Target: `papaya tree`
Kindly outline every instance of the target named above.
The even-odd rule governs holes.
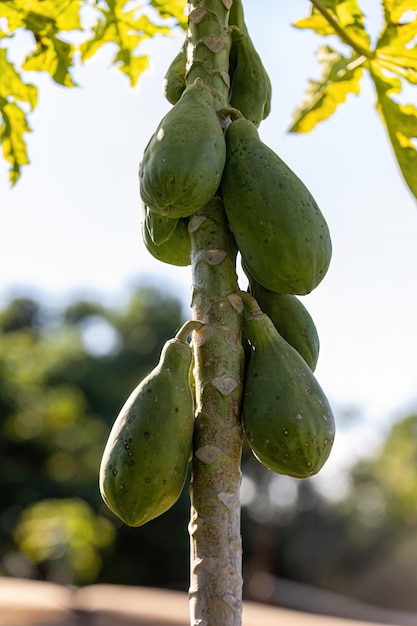
[[[190,0],[186,20],[183,1],[150,3],[163,17],[174,16],[186,29],[185,42],[166,73],[165,94],[172,106],[153,133],[143,154],[139,170],[143,238],[148,251],[160,261],[175,265],[192,265],[192,319],[163,347],[159,364],[132,392],[111,430],[100,468],[100,487],[105,502],[125,523],[137,527],[162,514],[177,500],[185,484],[188,464],[191,459],[190,568],[190,621],[192,625],[239,626],[242,619],[242,591],[240,513],[241,454],[244,436],[257,459],[270,470],[304,479],[318,473],[330,454],[335,430],[332,410],[313,372],[318,357],[318,337],[313,321],[297,296],[309,294],[324,279],[331,259],[331,237],[323,214],[301,179],[261,140],[257,129],[270,112],[272,93],[269,77],[250,37],[241,0]],[[370,73],[378,92],[378,108],[388,128],[396,154],[408,185],[415,193],[415,145],[417,110],[411,105],[396,105],[390,96],[401,91],[401,80],[415,81],[415,58],[407,46],[415,35],[416,20],[404,23],[398,21],[413,3],[384,1],[385,26],[375,50],[371,50],[361,11],[356,2],[312,0],[311,16],[297,25],[301,28],[313,28],[320,36],[335,35],[353,51],[349,58],[328,47],[322,50],[324,80],[313,83],[305,102],[296,114],[292,130],[304,132],[330,116],[349,92],[356,92],[364,68]],[[25,27],[35,35],[36,49],[25,61],[24,70],[47,69],[56,82],[70,87],[74,47],[59,36],[61,31],[78,29],[80,0],[45,2],[43,19],[35,19],[35,4],[29,0],[4,3],[9,29]],[[163,32],[164,27],[126,7],[123,0],[92,3],[101,14],[91,36],[79,48],[85,61],[105,42],[115,41],[118,47],[115,61],[134,85],[148,62],[135,51],[142,40]],[[14,183],[26,158],[22,137],[27,128],[25,113],[15,100],[34,108],[37,90],[21,81],[3,54],[10,84],[19,87],[15,99],[0,93],[3,121],[2,140],[5,157],[11,164],[11,178]],[[238,254],[249,283],[249,293],[239,286],[236,269]],[[384,69],[402,76],[387,79]]]
[[[240,512],[241,456],[244,430],[249,444],[261,463],[278,472],[304,479],[318,472],[330,454],[334,436],[334,418],[327,399],[303,357],[281,334],[250,293],[242,292],[237,282],[236,259],[239,251],[252,285],[261,284],[269,294],[287,294],[290,312],[279,311],[280,327],[294,323],[293,308],[305,309],[295,294],[307,294],[323,280],[331,259],[331,240],[325,219],[306,186],[271,149],[261,141],[257,128],[270,111],[271,85],[262,62],[251,41],[240,0],[194,0],[189,3],[188,28],[184,44],[167,71],[165,93],[172,106],[152,134],[141,159],[139,174],[144,240],[149,252],[164,262],[192,265],[192,319],[164,346],[159,364],[133,391],[120,412],[109,435],[100,470],[100,487],[104,501],[125,523],[137,527],[164,513],[178,499],[186,479],[188,462],[191,456],[190,571],[190,616],[192,624],[235,625],[241,624],[242,592]],[[317,341],[313,323],[306,328],[299,324],[309,345]],[[263,308],[273,316],[274,310],[265,303]],[[186,340],[192,334],[191,346]]]

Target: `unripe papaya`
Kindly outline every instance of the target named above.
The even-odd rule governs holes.
[[[191,216],[213,197],[219,186],[224,166],[226,153],[224,136],[216,110],[215,100],[211,92],[199,78],[193,84],[186,88],[180,99],[161,121],[145,149],[139,169],[140,193],[143,201],[151,210],[173,218]]]
[[[259,310],[244,316],[245,333],[253,347],[246,370],[242,414],[243,424],[248,442],[254,454],[263,465],[278,473],[298,478],[305,478],[315,474],[322,468],[330,453],[334,438],[335,426],[333,414],[327,399],[314,375],[301,356],[279,334],[269,317]]]
[[[244,262],[254,279],[265,287],[275,292],[305,295],[318,285],[326,274],[331,258],[331,242],[328,226],[316,202],[304,184],[279,156],[261,141],[255,125],[241,117],[231,122],[226,132],[227,157],[221,186],[226,214]]]
[[[281,336],[300,354],[312,371],[314,371],[318,360],[320,343],[316,327],[310,314],[301,301],[294,295],[273,292],[260,285],[250,274],[242,263],[244,270],[249,280],[249,292],[256,300],[260,308],[271,320]]]
[[[241,0],[234,0],[230,11],[229,22],[232,28],[232,43],[229,70],[231,80],[230,95],[229,99],[231,106],[236,108],[248,119],[258,126],[262,120],[266,118],[270,112],[272,91],[271,82],[261,59],[250,37],[244,18],[243,8]]]
[[[148,208],[142,205],[142,217],[141,226],[142,236],[145,246],[150,254],[159,261],[172,265],[179,266],[188,266],[191,262],[191,242],[188,230],[188,218],[181,218],[171,221],[176,222],[174,230],[170,234],[162,243],[156,244],[148,228],[148,224],[147,217],[150,212]]]
[[[163,91],[166,98],[170,103],[174,105],[177,103],[186,87],[186,71],[188,38],[186,38],[178,54],[174,58],[169,67],[165,75],[163,83]]]
[[[158,245],[158,246],[167,241],[177,226],[179,218],[170,218],[151,211],[147,207],[145,210],[145,219],[147,228],[154,244]]]
[[[167,511],[179,498],[185,481],[191,452],[194,426],[194,401],[189,382],[189,372],[192,359],[192,349],[180,332],[164,345],[158,365],[137,387],[130,395],[116,419],[110,433],[102,458],[99,476],[100,493],[107,506],[128,526],[140,526]]]

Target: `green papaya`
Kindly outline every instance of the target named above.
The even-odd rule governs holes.
[[[231,106],[237,109],[258,127],[262,120],[267,117],[271,109],[272,86],[269,76],[257,51],[250,37],[244,18],[242,0],[234,0],[230,11],[229,22],[232,28],[232,43],[229,61],[229,70],[231,81],[230,94],[229,99]]]
[[[226,156],[226,149],[223,131],[216,110],[215,100],[210,90],[199,78],[183,92],[180,99],[163,118],[145,149],[139,169],[140,193],[143,201],[152,211],[173,218],[190,216],[207,203],[215,194],[219,186]]]
[[[187,52],[188,38],[186,38],[180,50],[171,63],[164,77],[163,86],[163,91],[166,98],[170,103],[174,105],[177,103],[186,87],[186,74]]]
[[[146,226],[154,244],[158,245],[158,246],[167,241],[175,229],[177,225],[179,218],[170,218],[147,209],[145,216]]]
[[[315,474],[321,469],[329,456],[333,444],[335,429],[334,417],[327,399],[314,375],[301,356],[281,336],[268,316],[258,308],[244,315],[244,329],[252,348],[246,371],[242,411],[243,424],[248,443],[256,457],[264,465],[277,473],[299,478],[305,478]]]
[[[304,184],[279,156],[263,143],[254,124],[240,116],[230,123],[226,132],[227,156],[221,186],[227,218],[244,262],[254,279],[265,287],[275,292],[302,295],[309,293],[321,282],[327,271],[331,257],[331,241],[328,226],[316,202]]]
[[[159,261],[172,265],[179,266],[188,266],[191,262],[191,242],[188,230],[188,218],[181,218],[172,221],[176,222],[175,228],[167,238],[162,243],[156,244],[149,230],[148,225],[147,217],[150,212],[148,208],[142,205],[143,214],[141,224],[142,238],[147,249],[150,254]]]
[[[254,297],[263,313],[269,317],[280,334],[303,358],[312,371],[314,371],[318,360],[320,343],[317,330],[311,315],[301,301],[294,295],[274,292],[267,289],[258,283],[250,274],[242,262],[243,268],[249,280],[249,293]]]
[[[185,338],[191,331],[189,322],[170,340],[164,345],[158,365],[140,383],[126,401],[112,427],[102,458],[99,475],[100,492],[105,503],[128,526],[141,526],[168,510],[178,499],[184,486],[191,452],[194,427],[194,401],[189,381],[189,372],[192,359],[192,350]]]

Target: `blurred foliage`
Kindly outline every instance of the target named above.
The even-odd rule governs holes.
[[[180,302],[151,289],[140,289],[134,293],[126,306],[119,310],[107,309],[98,303],[86,301],[73,303],[62,311],[48,311],[47,307],[26,298],[13,300],[0,314],[0,495],[0,573],[5,575],[43,578],[68,583],[82,584],[97,580],[125,583],[174,583],[186,580],[188,573],[188,510],[187,493],[165,519],[157,520],[142,529],[130,529],[121,525],[102,503],[98,490],[98,469],[102,452],[111,426],[125,399],[145,374],[156,365],[163,342],[172,337],[182,322]],[[159,540],[157,536],[169,537],[169,546]]]
[[[22,166],[28,163],[25,134],[31,131],[27,115],[34,110],[38,102],[38,89],[36,85],[26,82],[22,72],[46,72],[56,84],[66,87],[76,87],[71,71],[76,63],[85,63],[105,46],[113,46],[114,54],[112,62],[129,80],[131,87],[135,87],[142,73],[149,69],[150,60],[142,45],[155,37],[171,35],[175,27],[186,28],[185,3],[181,0],[154,0],[148,1],[124,0],[24,0],[9,0],[0,2],[0,38],[2,45],[0,52],[0,72],[2,79],[0,86],[0,142],[4,158],[10,166],[9,173],[10,183],[15,184],[19,178]],[[9,57],[9,47],[13,48],[15,36],[27,32],[25,57],[17,63]]]
[[[26,298],[14,299],[0,313],[0,575],[36,578],[77,585],[99,582],[187,589],[189,564],[188,516],[189,500],[187,486],[172,510],[141,528],[126,528],[102,503],[98,489],[98,470],[102,452],[112,423],[130,391],[156,365],[164,342],[173,336],[183,322],[180,302],[152,289],[139,288],[122,308],[111,308],[94,301],[76,301],[60,311]],[[296,580],[385,606],[416,611],[417,573],[414,566],[417,555],[417,415],[411,415],[394,425],[376,456],[357,462],[348,477],[345,495],[329,499],[320,494],[316,480],[299,480],[271,473],[258,463],[246,445],[243,452],[242,519],[245,597],[273,602],[273,584],[267,594],[262,574]]]

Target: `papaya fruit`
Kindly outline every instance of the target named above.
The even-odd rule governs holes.
[[[240,116],[231,122],[227,128],[226,137],[227,154],[221,187],[227,217],[243,260],[254,279],[266,288],[279,293],[304,295],[312,291],[323,279],[330,263],[332,247],[328,226],[316,202],[305,185],[277,154],[261,141],[257,129],[253,123]]]
[[[301,301],[294,295],[274,292],[267,289],[258,283],[250,274],[242,262],[243,268],[249,280],[248,292],[254,297],[263,313],[269,317],[280,334],[302,357],[314,373],[318,360],[320,344],[317,330],[311,315]]]
[[[258,127],[263,119],[267,117],[271,109],[272,88],[270,78],[252,41],[245,22],[243,8],[241,0],[234,0],[230,10],[229,21],[232,32],[232,43],[229,61],[229,71],[231,82],[229,101],[232,107],[237,109]]]
[[[277,473],[299,478],[306,478],[315,474],[320,470],[328,458],[332,447],[335,431],[334,417],[328,401],[314,375],[304,360],[292,346],[283,339],[268,316],[257,307],[244,314],[244,326],[246,335],[252,347],[246,371],[242,411],[243,427],[250,447],[257,458],[263,465]]]
[[[185,338],[191,331],[189,322],[177,333],[176,337],[165,343],[158,364],[139,384],[126,401],[115,421],[108,438],[101,461],[99,476],[100,494],[110,510],[129,526],[141,526],[168,510],[179,498],[186,478],[191,451],[194,427],[194,401],[189,381],[189,374],[193,351]]]
[[[174,58],[168,68],[163,81],[163,92],[167,100],[173,105],[177,103],[186,87],[186,74],[187,52],[188,38],[186,38],[179,52]]]
[[[171,265],[180,266],[188,266],[191,262],[191,242],[188,230],[188,218],[181,218],[171,221],[175,222],[175,227],[167,239],[158,244],[153,239],[148,227],[148,222],[147,217],[150,212],[148,208],[142,205],[142,217],[141,226],[142,238],[146,248],[153,257],[160,261]]]
[[[170,218],[153,212],[147,209],[145,215],[146,226],[154,244],[159,245],[167,241],[177,225],[179,218]]]
[[[187,87],[179,100],[161,121],[146,147],[139,167],[140,193],[143,201],[152,211],[173,218],[190,216],[207,203],[215,194],[219,186],[226,156],[226,149],[223,131],[217,114],[215,101],[211,91],[199,78],[194,83]]]

